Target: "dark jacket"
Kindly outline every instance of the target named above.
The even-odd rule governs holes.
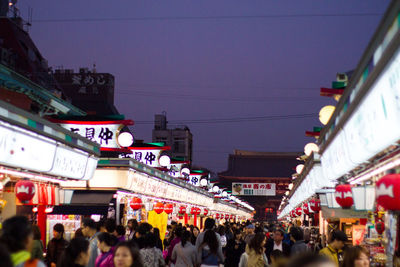
[[[273,239],[269,239],[266,244],[265,247],[265,253],[267,257],[269,262],[271,262],[270,255],[273,250],[274,246],[274,241]],[[288,257],[290,256],[291,249],[290,245],[287,244],[282,241],[282,247],[283,251],[282,251],[285,256]]]
[[[242,240],[241,239],[239,243],[236,243],[236,240],[230,239],[227,244],[226,249],[226,251],[225,266],[230,267],[237,267],[239,264],[241,255],[245,252],[246,243]]]
[[[57,264],[59,259],[60,259],[63,252],[68,245],[69,243],[64,238],[58,239],[52,238],[48,244],[46,258],[46,262],[47,266],[50,266],[52,262]]]
[[[291,255],[295,255],[299,253],[307,252],[309,250],[307,245],[306,245],[304,240],[299,240],[294,243],[291,248]]]

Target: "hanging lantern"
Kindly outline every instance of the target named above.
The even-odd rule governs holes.
[[[225,218],[227,221],[230,217],[230,215],[229,214],[225,214]]]
[[[186,206],[180,206],[178,212],[180,215],[184,215],[186,212]]]
[[[209,212],[208,209],[204,209],[203,211],[203,215],[206,216],[207,216]]]
[[[219,219],[220,218],[220,214],[218,213],[216,213],[215,216],[216,219]]]
[[[231,221],[233,218],[234,220],[234,215],[233,214],[231,215],[230,216]]]
[[[292,218],[296,217],[295,210],[292,210],[290,213],[290,215]]]
[[[164,204],[160,202],[158,202],[154,204],[153,209],[157,214],[161,214],[164,210]]]
[[[141,209],[142,205],[142,200],[139,198],[138,197],[134,197],[131,201],[130,203],[130,207],[134,210],[137,210]]]
[[[336,187],[335,196],[336,202],[344,209],[349,209],[353,204],[353,200],[351,186],[350,184],[341,184]]]
[[[310,214],[309,209],[309,207],[307,203],[305,203],[302,205],[302,209],[304,213],[304,214],[309,215]]]
[[[302,208],[301,207],[297,207],[295,210],[295,213],[296,217],[303,215],[302,214]]]
[[[396,211],[400,210],[400,174],[389,174],[382,177],[376,184],[376,198],[377,204],[381,206],[387,210]]]
[[[169,203],[167,204],[165,204],[164,209],[165,213],[170,214],[173,212],[173,205]]]
[[[28,180],[21,180],[16,183],[15,188],[16,197],[23,203],[28,203],[34,196],[36,192],[34,183]]]
[[[385,229],[385,225],[383,221],[381,220],[377,221],[375,223],[375,228],[378,234],[381,235],[383,234],[381,233],[383,233]]]
[[[312,211],[317,213],[318,212],[321,210],[320,201],[319,199],[312,199],[310,202],[310,206]]]
[[[191,214],[193,215],[196,214],[196,207],[193,206],[192,208],[191,206],[190,213]]]
[[[200,208],[196,208],[196,215],[200,215],[201,211],[201,209]]]

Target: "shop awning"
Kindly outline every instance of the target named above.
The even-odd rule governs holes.
[[[331,219],[338,218],[336,219],[345,218],[368,218],[368,212],[366,211],[356,211],[352,209],[332,208],[332,209],[323,206],[321,209],[322,213],[322,217],[326,219],[330,218]]]
[[[96,206],[84,205],[86,206],[78,205],[63,205],[59,206],[54,206],[53,211],[51,214],[70,215],[107,215],[109,207],[107,206],[102,206],[98,205]]]
[[[112,199],[114,194],[116,194],[116,191],[97,191],[81,190],[77,190],[73,193],[70,205],[106,205],[108,206]]]

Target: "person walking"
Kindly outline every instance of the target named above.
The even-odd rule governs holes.
[[[246,251],[247,256],[248,254],[247,261],[247,267],[264,267],[268,265],[268,261],[265,254],[265,249],[264,247],[266,243],[266,237],[264,233],[260,232],[253,237],[248,245],[247,244]]]
[[[201,267],[217,267],[224,262],[224,258],[221,250],[220,249],[221,245],[217,238],[217,234],[212,230],[206,230],[201,244],[200,245],[197,252],[197,260]]]
[[[180,226],[177,226],[173,231],[173,235],[174,237],[170,243],[170,244],[167,250],[167,254],[166,259],[167,263],[173,262],[171,263],[175,264],[175,261],[171,259],[172,253],[174,248],[177,244],[181,242],[181,237],[183,230],[184,229]]]
[[[301,228],[294,226],[290,228],[290,237],[291,239],[294,243],[291,248],[291,255],[295,255],[300,253],[307,252],[308,250],[308,248],[306,244],[305,244],[303,232]]]
[[[14,216],[4,221],[2,225],[2,232],[0,238],[1,243],[6,246],[11,255],[10,255],[13,266],[18,267],[22,267],[26,265],[37,267],[45,267],[44,263],[38,259],[32,259],[30,253],[33,241],[33,236],[32,227],[27,218],[23,216]]]
[[[338,267],[342,265],[343,259],[343,252],[342,250],[348,240],[347,235],[342,231],[337,230],[332,232],[330,240],[331,241],[328,245],[328,246],[320,250],[319,253],[328,257],[333,261],[335,262]]]
[[[113,247],[117,241],[117,238],[106,232],[102,232],[97,236],[98,242],[98,249],[99,249],[101,253],[97,258],[95,262],[95,267],[114,267],[113,260],[113,254],[114,250]]]
[[[87,267],[95,267],[95,262],[98,256],[98,241],[97,236],[101,233],[97,232],[97,228],[96,224],[94,220],[89,218],[85,218],[82,222],[82,231],[83,235],[87,238],[90,244],[90,249],[89,247],[90,254],[90,258]]]
[[[191,231],[191,242],[194,246],[196,243],[197,238],[200,233],[200,231],[198,227],[196,226],[195,225]]]
[[[68,242],[64,238],[64,227],[62,224],[58,223],[53,226],[53,237],[49,242],[47,246],[46,262],[48,267],[55,267],[63,252],[66,248],[68,246]]]
[[[135,236],[136,231],[138,226],[138,223],[136,219],[130,219],[129,221],[128,219],[127,227],[129,231],[128,234],[127,240],[130,240],[134,238]]]
[[[211,218],[207,218],[205,221],[204,226],[204,231],[198,235],[197,240],[196,238],[196,243],[195,248],[196,246],[197,260],[199,262],[201,262],[202,256],[200,248],[200,246],[202,246],[205,236],[208,231],[212,231],[215,235],[217,240],[217,255],[221,262],[222,263],[224,259],[223,253],[219,234],[214,232],[215,222],[215,220]]]
[[[284,256],[289,257],[290,253],[290,249],[291,249],[289,245],[285,243],[283,243],[284,235],[284,231],[281,229],[276,229],[273,233],[273,237],[267,241],[266,245],[266,249],[265,252],[269,262],[271,262],[270,256],[273,250],[280,250],[283,254]]]
[[[156,238],[154,234],[155,233],[147,233],[144,238],[144,248],[140,248],[140,253],[143,265],[148,266],[154,267],[158,267],[165,266],[165,262],[163,257],[162,252],[159,248],[156,247]]]
[[[173,250],[172,254],[171,259],[175,261],[175,267],[194,267],[196,264],[196,250],[193,244],[190,242],[191,234],[189,231],[185,230],[182,234],[181,238],[181,242],[176,245]]]
[[[251,240],[255,235],[255,226],[252,224],[248,224],[245,228],[245,233],[246,233],[244,237],[244,240],[246,244],[249,244]]]
[[[236,267],[239,265],[241,255],[245,252],[246,243],[243,241],[242,236],[242,232],[239,230],[234,230],[233,237],[233,238],[228,241],[226,248],[226,253],[225,266],[229,266]]]
[[[370,265],[369,254],[367,249],[363,247],[359,246],[356,246],[346,249],[344,256],[344,260],[342,266],[343,267],[369,267]]]
[[[141,259],[139,250],[138,250],[137,246],[132,245],[132,242],[125,241],[117,244],[114,255],[114,266],[117,267],[144,267],[144,266]]]
[[[57,264],[57,267],[82,267],[87,266],[90,257],[89,254],[89,245],[90,245],[89,241],[82,237],[78,237],[73,239],[72,239],[68,246],[66,248],[63,252]]]
[[[31,258],[34,259],[38,259],[42,261],[44,260],[43,253],[44,246],[42,241],[41,240],[41,233],[39,228],[37,225],[33,225],[32,227],[33,233],[33,242],[31,252]]]

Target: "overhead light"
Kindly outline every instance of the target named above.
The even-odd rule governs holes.
[[[318,152],[319,150],[319,148],[317,144],[313,143],[309,143],[305,145],[304,149],[304,153],[308,156],[309,156],[313,153],[311,152]]]
[[[319,114],[319,118],[320,122],[324,125],[326,125],[330,119],[332,115],[335,110],[335,106],[329,105],[327,105],[320,110]]]
[[[123,132],[119,134],[117,138],[118,144],[122,147],[128,147],[132,145],[133,141],[134,141],[133,136],[130,132]]]
[[[225,191],[222,192],[222,197],[227,197],[228,193]]]
[[[288,185],[288,189],[291,190],[292,190],[293,186],[293,183],[291,183]]]
[[[297,174],[299,174],[303,171],[304,165],[302,164],[300,164],[296,166],[296,170]]]
[[[204,178],[200,180],[200,185],[203,186],[207,186],[208,182],[209,181],[205,178]]]
[[[159,158],[159,164],[163,167],[167,167],[171,164],[171,160],[169,156],[165,154],[163,156],[162,154]],[[189,172],[190,174],[190,171]]]
[[[185,167],[181,169],[181,175],[184,176],[190,175],[190,169],[186,167]]]
[[[219,187],[216,185],[214,186],[213,186],[212,190],[213,188],[213,192],[217,193],[219,191]]]
[[[287,197],[289,195],[289,191],[286,191],[285,194]]]

